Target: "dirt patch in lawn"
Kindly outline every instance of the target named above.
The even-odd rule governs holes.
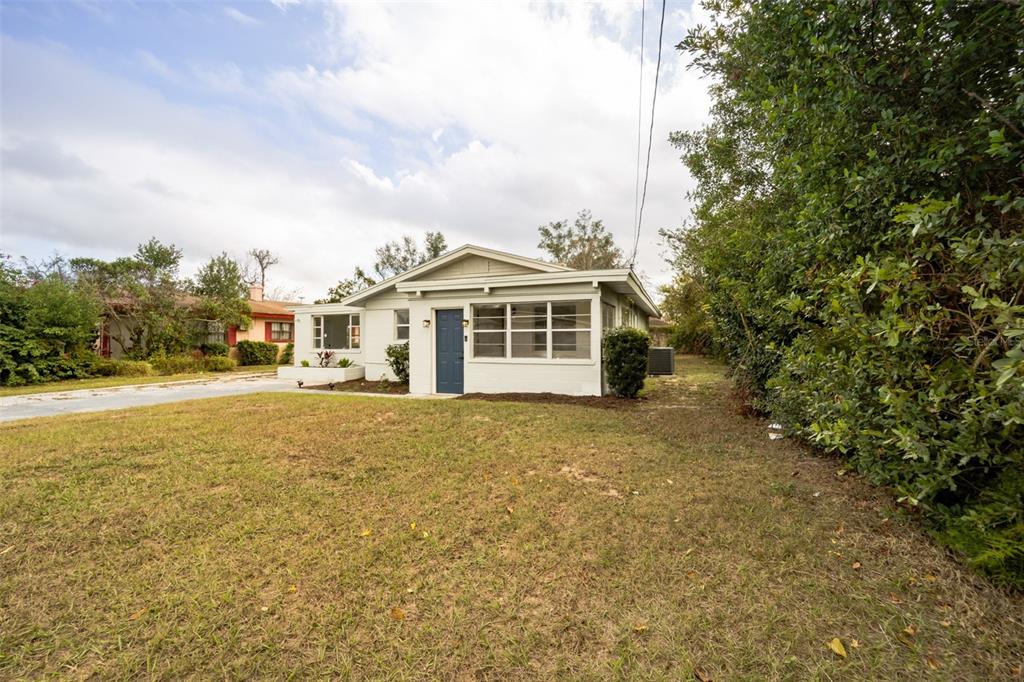
[[[396,382],[382,381],[373,381],[362,379],[301,387],[305,389],[312,390],[346,392],[358,392],[388,394],[409,394],[408,385]]]
[[[636,408],[640,401],[623,399],[613,396],[572,396],[549,393],[498,393],[494,394],[474,393],[468,393],[459,396],[458,400],[476,400],[498,402],[515,402],[572,405],[610,409],[631,409]]]

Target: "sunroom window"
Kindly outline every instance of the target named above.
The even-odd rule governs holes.
[[[524,302],[523,303],[474,305],[472,309],[473,331],[473,356],[479,358],[590,359],[591,301]]]
[[[335,350],[355,350],[360,348],[361,335],[360,314],[340,314],[338,315],[313,316],[313,346],[318,349]]]

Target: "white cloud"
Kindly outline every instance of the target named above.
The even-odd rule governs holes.
[[[41,157],[56,165],[74,158],[94,172],[44,177],[15,168],[3,169],[1,250],[39,249],[40,239],[68,253],[121,254],[152,235],[178,244],[196,261],[225,249],[239,255],[254,245],[280,251],[279,284],[301,288],[311,300],[357,265],[370,263],[374,246],[398,235],[441,228],[453,246],[467,241],[536,256],[537,226],[589,208],[611,228],[624,249],[632,245],[636,151],[638,54],[630,24],[638,18],[613,2],[600,6],[459,5],[445,6],[356,4],[326,7],[321,54],[345,60],[258,73],[232,63],[191,68],[192,75],[225,96],[273,107],[279,117],[271,124],[259,113],[188,106],[165,99],[151,89],[107,76],[71,60],[68,52],[4,40],[4,148],[43,143],[53,145]],[[689,210],[684,194],[692,183],[667,138],[669,131],[696,127],[706,118],[707,92],[673,48],[695,16],[676,11],[666,18],[662,74],[639,264],[657,283],[668,278],[659,253],[657,228],[678,226]],[[655,41],[648,30],[646,65],[653,65]],[[654,73],[648,68],[644,86],[647,111]]]
[[[244,26],[255,26],[261,24],[261,22],[255,18],[233,7],[225,7],[222,12],[229,18]]]

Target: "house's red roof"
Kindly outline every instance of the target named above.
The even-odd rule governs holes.
[[[272,316],[286,315],[292,317],[294,313],[285,307],[287,306],[301,305],[300,303],[280,301],[263,300],[259,301],[255,300],[248,301],[251,311],[253,317],[260,317],[265,315]]]

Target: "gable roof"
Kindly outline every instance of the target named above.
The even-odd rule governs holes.
[[[565,266],[470,244],[466,244],[443,254],[438,257],[356,293],[344,299],[340,303],[346,306],[353,306],[404,281],[417,277],[444,266],[468,255],[475,255],[529,268],[544,273],[570,272],[573,270]]]
[[[249,300],[248,302],[252,315],[257,317],[261,315],[294,315],[290,307],[302,305],[300,302],[275,301],[267,299],[263,300]]]

